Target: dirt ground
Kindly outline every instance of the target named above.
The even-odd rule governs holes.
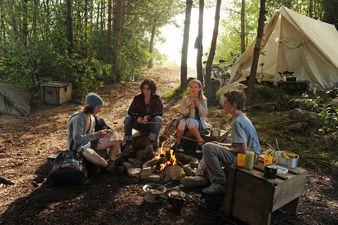
[[[101,173],[88,184],[80,186],[53,188],[45,181],[51,166],[47,160],[47,156],[64,149],[66,145],[67,119],[74,112],[82,109],[82,104],[67,103],[59,106],[35,105],[30,115],[26,117],[17,117],[5,115],[0,115],[0,178],[4,178],[14,184],[5,184],[0,181],[0,224],[242,224],[229,220],[208,204],[205,199],[201,198],[201,188],[185,190],[188,196],[180,212],[175,211],[166,201],[156,204],[150,204],[144,201],[142,187],[146,182],[122,174],[118,175],[112,175]],[[272,214],[272,224],[280,225],[295,224],[307,224],[311,225],[326,224],[338,224],[338,208],[337,185],[332,175],[306,168],[309,173],[307,178],[306,187],[300,201],[298,215],[294,216],[278,210]],[[105,104],[101,114],[110,124],[117,122],[115,126],[121,138],[123,134],[123,120],[133,96],[140,92],[139,87],[140,81],[105,86],[97,92],[103,97]],[[154,78],[157,82],[160,96],[179,83],[179,68],[159,67],[146,72],[144,76]],[[178,102],[164,100],[165,111],[164,123],[168,124],[173,118],[178,117],[169,108]],[[164,132],[169,133],[173,130],[168,126]]]

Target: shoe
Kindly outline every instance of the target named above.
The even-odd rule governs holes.
[[[122,153],[122,156],[129,156],[133,151],[133,146],[132,145],[128,143],[129,144],[126,144]]]
[[[169,148],[173,150],[176,152],[184,152],[184,149],[181,143],[177,144],[176,143]]]
[[[110,160],[108,163],[107,167],[105,169],[106,172],[111,173],[115,172],[115,161],[114,160]]]
[[[194,170],[193,171],[194,175],[197,176],[205,176],[205,169],[198,167],[200,168],[198,168]]]
[[[200,154],[204,153],[203,152],[202,149],[202,145],[200,144],[198,144],[195,150],[195,153]]]
[[[208,187],[203,189],[202,191],[204,194],[211,195],[224,194],[225,192],[225,188],[222,184],[214,183],[210,183],[212,184]]]

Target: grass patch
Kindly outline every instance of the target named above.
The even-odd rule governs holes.
[[[166,91],[162,96],[162,98],[166,99],[170,99],[175,98],[181,94],[182,92],[182,88],[181,90],[180,85],[178,85]]]

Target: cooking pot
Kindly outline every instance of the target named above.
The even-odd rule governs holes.
[[[171,204],[173,208],[174,209],[178,211],[181,210],[181,209],[184,204],[186,200],[185,199],[185,193],[183,191],[177,190],[173,190],[168,193],[168,200],[169,204]]]
[[[160,201],[162,194],[164,194],[167,190],[168,189],[164,186],[160,184],[155,183],[151,183],[143,186],[143,191],[145,192],[145,196],[144,197],[145,201],[149,202],[150,203],[155,203]]]

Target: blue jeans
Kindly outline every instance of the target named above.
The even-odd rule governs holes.
[[[162,118],[161,116],[157,116],[149,120],[150,122],[154,122],[157,124],[143,124],[137,123],[136,119],[134,119],[129,115],[128,114],[125,118],[124,123],[125,141],[132,141],[132,129],[138,130],[142,133],[149,133],[149,139],[152,141],[156,141],[156,140],[159,135],[162,123]]]

